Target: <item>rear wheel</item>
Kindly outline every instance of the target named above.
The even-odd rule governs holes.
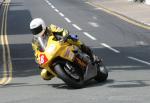
[[[57,63],[54,68],[55,71],[60,79],[61,79],[69,86],[73,88],[80,88],[84,86],[82,75],[79,73],[78,72],[74,66],[73,67],[72,63],[68,62],[64,62],[60,61],[62,62]]]
[[[98,65],[97,69],[98,67],[98,72],[96,77],[95,78],[96,81],[101,82],[106,81],[108,76],[108,71],[103,63],[102,62],[99,64]]]

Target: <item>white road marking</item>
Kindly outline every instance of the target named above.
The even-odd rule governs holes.
[[[55,7],[52,5],[51,7],[54,9]]]
[[[49,1],[48,5],[52,6],[52,5]]]
[[[48,3],[51,3],[47,0],[44,0]]]
[[[57,12],[59,12],[59,10],[55,8],[54,10]]]
[[[59,15],[63,17],[64,17],[64,14],[60,12]]]
[[[98,10],[102,10],[104,8],[99,8],[101,7],[97,8],[94,9]]]
[[[119,53],[121,52],[117,50],[108,45],[104,43],[100,43],[101,45],[115,52],[115,53]]]
[[[86,2],[84,3],[90,4],[90,2]]]
[[[150,23],[143,23],[145,24],[149,26],[150,26]],[[143,20],[143,22],[144,22],[144,21]]]
[[[150,65],[150,63],[146,61],[144,61],[134,57],[128,56],[128,58],[139,62],[147,65]]]
[[[93,16],[92,19],[97,20],[99,19],[95,16]]]
[[[85,35],[91,39],[94,40],[95,40],[97,39],[88,33],[87,32],[83,32],[84,34]]]
[[[99,27],[99,25],[97,23],[93,22],[88,22],[91,26],[95,27]]]
[[[44,1],[48,3],[47,4],[51,6],[52,4],[47,0]]]
[[[74,27],[80,31],[82,30],[80,27],[75,24],[72,24],[73,26]]]
[[[149,44],[143,41],[136,41],[136,45],[143,46],[145,46]]]
[[[71,23],[71,20],[68,18],[63,18],[69,23]]]

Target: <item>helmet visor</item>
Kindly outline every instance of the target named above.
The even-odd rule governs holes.
[[[42,30],[42,25],[38,26],[37,28],[31,29],[31,32],[34,34],[32,35],[37,35],[42,32],[43,28]]]

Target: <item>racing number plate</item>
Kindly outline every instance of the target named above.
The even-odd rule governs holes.
[[[45,64],[48,60],[45,54],[41,54],[40,57],[40,64]]]

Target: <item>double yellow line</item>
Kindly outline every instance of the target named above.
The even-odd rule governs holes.
[[[7,21],[8,13],[9,5],[11,1],[12,0],[4,0],[3,5],[4,9],[3,7],[2,21],[1,28],[1,35],[0,35],[2,47],[3,52],[2,50],[3,60],[3,76],[1,80],[0,81],[0,85],[5,85],[9,83],[12,79],[12,63],[10,54],[10,50],[7,36]]]

